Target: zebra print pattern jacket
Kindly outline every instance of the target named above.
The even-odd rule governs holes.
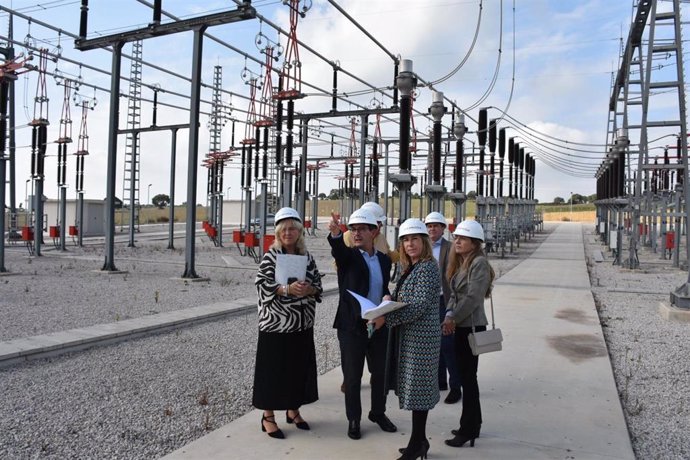
[[[258,296],[258,313],[259,331],[266,332],[286,333],[306,330],[314,326],[316,302],[321,302],[322,289],[321,277],[313,257],[307,251],[308,262],[307,266],[306,279],[311,285],[317,289],[316,295],[299,298],[283,296],[276,293],[280,285],[275,280],[276,255],[284,251],[272,248],[264,255],[255,280]]]

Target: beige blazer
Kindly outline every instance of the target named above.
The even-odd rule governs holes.
[[[488,261],[485,256],[478,256],[473,261],[468,272],[459,271],[450,279],[451,291],[450,300],[446,310],[452,310],[456,326],[463,327],[471,327],[473,322],[475,326],[484,325],[488,324],[487,318],[484,307],[484,300],[491,283],[491,269]]]

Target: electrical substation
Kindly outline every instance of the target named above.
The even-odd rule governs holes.
[[[197,183],[206,173],[206,217],[201,224],[207,236],[219,248],[236,246],[240,254],[258,261],[273,240],[265,218],[282,206],[292,206],[299,211],[312,235],[318,228],[320,177],[326,167],[337,184],[338,208],[346,224],[348,215],[366,201],[380,201],[387,213],[392,243],[396,238],[395,227],[411,215],[412,191],[417,187],[421,213],[444,210],[446,201],[455,203],[450,228],[467,217],[464,206],[468,189],[476,192],[478,218],[489,235],[488,248],[503,255],[539,229],[542,222],[534,197],[537,155],[508,131],[511,122],[500,109],[480,108],[490,91],[465,109],[435,88],[453,74],[429,82],[413,71],[413,60],[403,59],[389,50],[344,11],[337,7],[391,63],[388,81],[368,82],[338,64],[337,56],[325,56],[298,38],[298,22],[307,20],[311,2],[285,1],[290,17],[288,32],[264,17],[246,0],[227,12],[182,20],[164,10],[162,2],[139,2],[151,8],[150,21],[146,27],[90,38],[89,29],[90,6],[86,1],[80,5],[79,30],[72,33],[3,6],[11,25],[5,37],[6,87],[14,96],[16,76],[23,73],[37,79],[31,126],[31,203],[20,213],[17,206],[14,144],[16,119],[6,115],[10,179],[8,241],[14,244],[25,244],[31,253],[40,256],[45,234],[64,252],[69,238],[83,245],[83,184],[88,153],[88,112],[96,110],[97,93],[109,98],[108,138],[99,145],[106,157],[104,215],[105,257],[103,271],[115,271],[116,196],[129,217],[120,220],[119,231],[128,231],[128,246],[135,246],[135,234],[140,231],[142,138],[155,131],[167,132],[172,139],[169,157],[159,162],[170,169],[169,193],[171,210],[177,202],[197,203]],[[169,89],[143,80],[144,68],[149,65],[171,74],[145,58],[146,40],[190,31],[195,33],[191,63],[190,93],[184,96],[189,108],[162,102]],[[223,49],[245,60],[239,74],[248,92],[239,94],[223,89],[223,66],[214,65],[212,84],[202,83],[203,47],[206,41],[220,43]],[[258,24],[254,50],[243,50],[213,36],[213,27],[251,20]],[[59,190],[57,213],[49,218],[43,210],[47,147],[54,142],[58,148],[57,181]],[[179,130],[189,131],[186,201],[175,196],[176,143]],[[332,88],[323,89],[304,79],[300,51],[332,68]],[[87,64],[89,53],[105,49],[112,54],[111,68],[100,72],[111,77],[109,88],[91,84],[84,74],[94,68]],[[197,279],[195,264],[195,208],[187,206],[184,278]],[[57,47],[11,33],[17,20],[59,36]],[[77,198],[72,220],[66,223],[68,155],[76,157]],[[227,179],[238,182],[243,194],[239,216],[223,215]],[[49,81],[63,93],[60,123],[49,124]],[[190,115],[187,123],[157,124],[158,112],[176,108]],[[67,153],[72,141],[71,105],[82,111],[76,152]],[[413,106],[425,88],[432,92],[432,103],[427,109]],[[300,104],[319,96],[330,105],[316,105],[316,111],[298,109]],[[345,78],[362,86],[355,97],[339,88]],[[209,147],[199,145],[199,130],[208,128]],[[75,76],[59,70],[64,61],[80,70]],[[168,248],[173,248],[174,215],[170,214]],[[62,54],[67,40],[81,53]],[[49,126],[60,127],[56,142],[49,139]],[[240,223],[224,232],[224,218]],[[126,138],[124,152],[118,151],[118,136]],[[424,121],[432,125],[426,134],[417,129]],[[126,117],[120,115],[121,98],[126,104]],[[222,130],[230,131],[230,142],[222,138]],[[122,189],[116,190],[118,173],[122,178]],[[128,84],[126,96],[120,88],[124,81]],[[8,96],[5,111],[15,101]],[[143,113],[142,101],[152,112]],[[147,127],[142,124],[143,117],[152,122]],[[399,126],[392,131],[382,124]]]
[[[0,370],[30,361],[205,321],[210,323],[249,314],[257,308],[253,275],[275,239],[274,213],[290,206],[301,215],[308,250],[316,256],[328,296],[337,296],[336,276],[325,240],[331,215],[338,216],[344,232],[350,215],[367,202],[377,202],[386,214],[381,230],[391,248],[398,246],[398,229],[405,220],[440,211],[447,220],[444,236],[452,242],[454,228],[465,219],[477,220],[485,231],[484,252],[497,269],[497,307],[511,303],[497,318],[521,317],[514,330],[527,330],[540,323],[544,340],[560,343],[550,319],[522,312],[546,298],[594,306],[596,346],[580,347],[615,361],[615,347],[605,342],[597,265],[640,281],[642,295],[657,288],[652,274],[682,274],[663,285],[663,315],[690,316],[690,192],[683,39],[683,0],[631,0],[620,34],[602,41],[618,44],[606,74],[611,83],[595,90],[578,84],[575,57],[563,52],[564,77],[543,100],[528,100],[520,89],[553,83],[543,76],[530,81],[520,59],[539,56],[548,41],[539,36],[523,49],[521,2],[509,0],[463,2],[463,34],[450,57],[428,38],[426,52],[402,50],[390,36],[407,32],[387,23],[385,8],[372,28],[367,9],[355,1],[235,0],[212,6],[168,0],[55,0],[42,3],[0,3],[0,184],[2,243],[0,247],[0,281],[12,280],[12,295],[29,299],[41,288],[41,266],[79,267],[79,283],[109,283],[89,293],[88,302],[108,305],[100,310],[79,307],[47,326],[18,327],[18,335],[0,336]],[[569,84],[590,107],[551,122],[549,115],[570,110],[563,101]],[[107,293],[116,285],[130,301],[143,303],[136,313],[110,304]],[[606,456],[621,436],[624,454],[641,452],[623,429],[608,446],[592,449]],[[624,399],[618,374],[600,394],[605,401]],[[336,20],[348,30],[341,42],[322,39]],[[593,208],[592,222],[573,222],[573,205]],[[558,222],[547,217],[550,200],[570,209]],[[65,343],[32,352],[32,335]],[[558,366],[529,346],[521,348],[535,364]],[[420,15],[442,15],[444,6],[431,4],[411,7]],[[538,444],[518,434],[490,432],[483,444],[502,437]],[[152,282],[155,304],[140,301],[150,293],[127,284]],[[561,268],[570,277],[573,260],[590,271],[574,271],[572,286],[559,278]],[[199,291],[217,283],[229,299]],[[601,368],[582,368],[572,374],[602,375]],[[73,283],[59,281],[75,297],[82,295]],[[167,281],[160,287],[148,278],[152,272]],[[568,36],[548,37],[565,48]],[[524,292],[500,293],[506,284]],[[569,356],[568,365],[591,359]],[[588,118],[602,120],[593,133]],[[519,263],[533,257],[541,267]],[[503,324],[509,349],[511,328]],[[544,277],[535,282],[528,269]],[[79,340],[64,338],[78,330]],[[212,429],[207,413],[204,432]],[[568,337],[586,336],[570,329]]]
[[[655,1],[637,1],[633,6],[633,20],[612,81],[606,141],[600,146],[549,137],[510,115],[513,87],[504,107],[483,106],[496,81],[476,100],[465,103],[442,91],[444,83],[462,70],[462,65],[433,81],[414,69],[414,62],[395,53],[334,1],[329,5],[366,36],[373,50],[389,63],[390,73],[369,81],[340,65],[337,56],[326,56],[299,39],[299,22],[308,21],[311,1],[283,1],[290,20],[287,31],[263,15],[248,1],[236,1],[233,8],[184,20],[165,10],[162,1],[137,0],[151,16],[138,19],[147,25],[106,33],[88,28],[98,10],[84,0],[74,12],[79,27],[70,31],[2,5],[0,12],[7,20],[0,36],[2,95],[1,161],[7,187],[1,191],[7,212],[1,215],[6,244],[25,244],[30,254],[41,256],[46,236],[63,252],[70,240],[81,247],[85,231],[84,184],[94,140],[88,134],[89,113],[101,110],[108,120],[107,139],[98,139],[98,154],[106,156],[105,170],[97,172],[106,184],[100,230],[105,238],[103,271],[117,271],[114,250],[116,231],[128,231],[128,246],[134,247],[142,202],[142,141],[155,132],[170,137],[170,154],[160,153],[159,165],[170,169],[168,249],[173,249],[174,205],[206,201],[202,229],[218,248],[233,248],[257,261],[274,238],[265,219],[283,205],[297,208],[312,235],[318,230],[319,196],[329,187],[339,202],[338,211],[345,218],[367,200],[380,202],[388,215],[387,234],[395,241],[395,227],[411,215],[412,196],[419,196],[419,217],[430,211],[446,211],[445,202],[453,203],[449,229],[469,216],[480,221],[488,236],[488,250],[503,256],[544,225],[534,195],[539,186],[537,169],[551,168],[580,178],[592,173],[596,182],[596,228],[619,266],[638,270],[637,250],[647,247],[676,266],[687,266],[687,254],[681,259],[681,239],[687,249],[687,144],[680,5],[660,12]],[[192,32],[192,57],[184,59],[185,74],[172,71],[146,56],[147,42]],[[186,206],[184,278],[198,278],[195,265],[196,210]],[[215,28],[234,28],[240,22],[256,26],[253,50],[214,36]],[[177,135],[186,133],[186,193],[182,199],[175,192]],[[17,154],[18,108],[22,103],[30,121],[30,155]],[[202,51],[208,41],[244,64],[239,68],[211,64]],[[312,82],[302,56],[306,55],[332,73],[332,86],[325,89]],[[186,93],[143,78],[147,67],[190,84]],[[655,91],[674,95],[678,112],[657,117]],[[223,211],[231,186],[241,189],[240,212],[230,217]],[[49,217],[44,208],[46,186],[57,181],[56,209]],[[104,52],[111,55],[110,68],[92,66],[90,56]],[[240,77],[245,92],[225,90],[224,76]],[[163,110],[180,112],[184,122],[159,123]],[[687,308],[687,284],[672,293],[673,302]],[[30,160],[30,177],[17,177],[17,163]],[[467,215],[465,204],[470,192],[475,202],[475,216]],[[25,180],[25,208],[18,207],[17,191]],[[428,107],[418,106],[424,92],[432,100]],[[200,130],[208,130],[208,145],[201,145]],[[206,195],[198,197],[199,183],[206,179]],[[20,37],[14,32],[20,23],[29,33]],[[73,129],[72,110],[80,117],[78,129]],[[5,272],[4,247],[0,249],[0,268]],[[60,114],[48,110],[51,97]],[[75,172],[73,184],[67,172],[69,163]],[[66,199],[69,187],[75,191],[75,200]],[[202,75],[212,72],[212,80],[204,83]],[[116,213],[128,215],[116,225]],[[238,223],[224,229],[224,219]]]
[[[688,458],[688,363],[684,346],[690,314],[690,189],[683,29],[686,0],[551,2],[486,1],[238,0],[217,3],[173,0],[12,0],[0,3],[0,229],[0,387],[7,403],[0,406],[0,458],[228,458],[270,458],[278,452],[258,429],[250,398],[256,339],[256,272],[275,239],[275,214],[281,207],[293,207],[302,218],[307,249],[318,267],[324,288],[314,327],[321,401],[303,408],[317,437],[289,430],[282,453],[298,458],[388,458],[400,439],[369,433],[354,445],[344,434],[339,345],[332,325],[338,298],[337,272],[326,237],[331,215],[347,230],[348,218],[365,203],[378,202],[386,216],[376,216],[390,248],[398,247],[398,230],[404,221],[440,211],[446,219],[447,240],[461,221],[474,218],[485,231],[484,251],[496,273],[490,305],[505,336],[503,351],[481,356],[482,415],[485,431],[469,454],[489,458]],[[462,406],[443,403],[430,411],[429,437],[434,458],[458,458],[457,450],[442,445]],[[404,433],[410,415],[397,409],[390,394],[387,412]],[[393,263],[391,292],[403,265]]]

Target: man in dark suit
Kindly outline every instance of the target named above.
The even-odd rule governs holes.
[[[347,290],[352,291],[369,299],[377,305],[382,301],[383,296],[390,294],[388,287],[390,281],[391,259],[374,248],[374,239],[378,231],[377,218],[367,211],[360,209],[351,214],[348,223],[354,245],[351,249],[345,245],[339,223],[339,216],[332,214],[328,239],[337,266],[340,298],[334,324],[338,335],[345,386],[345,403],[348,422],[348,436],[352,439],[361,439],[360,423],[362,412],[360,391],[365,358],[371,375],[371,409],[367,418],[379,425],[382,430],[388,432],[395,432],[398,428],[385,416],[386,404],[386,393],[384,387],[385,360],[387,341],[387,328],[383,327],[368,334],[367,321],[361,318],[361,308],[358,302]]]
[[[425,217],[425,222],[431,241],[433,254],[439,265],[442,278],[442,292],[440,292],[439,309],[440,324],[445,320],[446,306],[450,298],[450,288],[446,273],[449,259],[451,243],[442,236],[447,225],[445,217],[440,212],[431,212]],[[439,388],[444,391],[450,387],[450,391],[443,401],[448,404],[458,403],[462,396],[461,385],[461,378],[455,358],[454,335],[442,335],[441,353],[439,364]],[[446,371],[448,375],[447,381]]]

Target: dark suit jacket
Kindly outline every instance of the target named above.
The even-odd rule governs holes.
[[[343,237],[333,238],[328,234],[328,240],[332,249],[331,253],[336,263],[340,297],[337,311],[333,327],[337,329],[344,330],[366,334],[366,320],[361,319],[361,309],[356,299],[346,291],[349,290],[366,297],[369,290],[369,268],[358,248],[349,248],[344,244]],[[390,295],[389,287],[391,267],[391,258],[377,250],[377,255],[381,267],[383,279],[383,295]]]
[[[450,299],[450,285],[446,275],[448,265],[450,256],[451,244],[449,241],[442,237],[439,261],[439,266],[441,274],[442,288],[445,303],[447,305]]]

